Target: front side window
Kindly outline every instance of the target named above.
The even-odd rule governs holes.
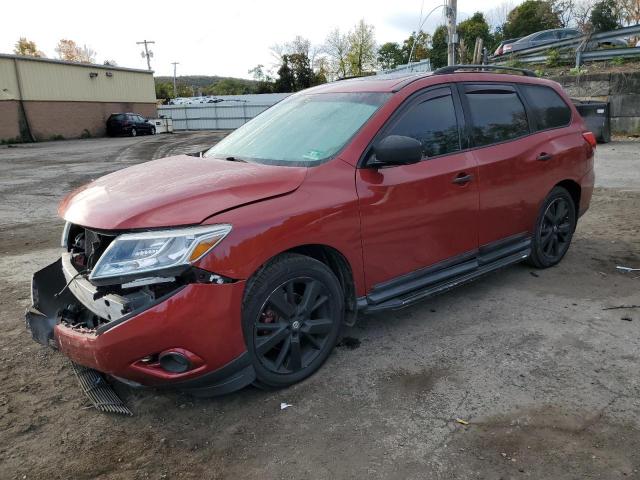
[[[426,100],[414,106],[401,117],[388,133],[390,135],[398,135],[411,137],[421,142],[423,151],[423,158],[438,156],[460,150],[460,140],[454,105],[451,93],[442,96]]]
[[[293,95],[267,110],[236,130],[205,153],[205,157],[222,158],[230,158],[252,162],[280,165],[305,166],[319,163],[332,157],[340,151],[352,137],[391,95],[386,93],[310,93]]]
[[[507,90],[479,90],[466,93],[472,124],[472,135],[475,146],[483,146],[508,141],[529,134],[529,126],[524,106],[515,91]]]
[[[537,130],[544,130],[566,126],[570,123],[571,117],[571,110],[556,91],[549,87],[533,85],[522,85],[522,89],[529,105],[530,105],[534,118],[536,122]]]

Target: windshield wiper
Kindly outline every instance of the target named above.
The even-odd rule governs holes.
[[[228,161],[240,162],[247,163],[247,161],[237,157],[231,156],[229,156],[224,159]]]

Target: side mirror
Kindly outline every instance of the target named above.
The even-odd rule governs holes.
[[[422,146],[421,142],[411,137],[395,135],[391,135],[386,137],[374,146],[375,164],[394,165],[402,165],[416,163],[422,159]]]

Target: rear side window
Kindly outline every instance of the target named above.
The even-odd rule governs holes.
[[[470,112],[472,127],[472,135],[475,147],[483,146],[508,141],[529,134],[529,126],[524,106],[515,91],[509,90],[473,90],[466,93],[467,100]]]
[[[571,117],[571,110],[556,91],[551,88],[543,86],[526,85],[521,87],[531,109],[536,125],[536,131],[566,126],[570,123]]]
[[[432,157],[454,152],[460,150],[460,141],[457,121],[452,97],[450,93],[442,96],[426,100],[410,108],[391,129],[387,134],[392,135],[400,135],[414,138],[422,143],[423,158]]]

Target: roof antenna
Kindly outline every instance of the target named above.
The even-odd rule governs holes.
[[[415,49],[419,34],[421,32],[424,25],[429,17],[433,13],[437,10],[446,6],[445,4],[440,4],[435,7],[428,13],[424,19],[422,17],[424,2],[424,0],[422,2],[420,17],[417,30],[415,33],[413,42],[408,61],[409,69],[410,73],[414,69],[410,66],[411,62]]]

